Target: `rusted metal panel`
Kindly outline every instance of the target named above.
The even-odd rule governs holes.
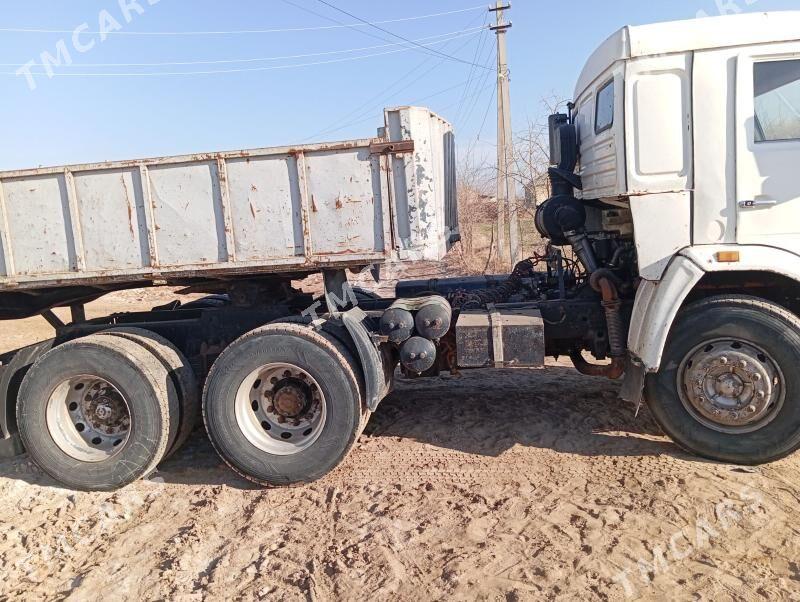
[[[227,253],[227,262],[236,262],[237,258],[236,253],[234,231],[232,225],[229,182],[227,170],[227,164],[226,160],[222,158],[217,158],[217,171],[219,183],[220,206],[222,214],[222,218],[225,240],[225,246]]]
[[[452,136],[450,125],[426,109],[408,107],[386,110],[384,135],[373,139],[49,168],[0,172],[0,292],[13,284],[24,288],[204,277],[218,277],[277,272],[307,272],[334,266],[348,267],[397,259],[440,259],[446,251],[447,184],[455,164],[447,154],[447,135]]]
[[[307,169],[305,153],[299,152],[295,154],[296,160],[295,165],[297,177],[297,184],[301,207],[303,251],[303,255],[306,261],[311,262],[313,254],[312,238],[310,235],[310,214],[313,209],[312,204],[312,200],[309,194],[307,178]]]
[[[305,155],[306,180],[310,202],[309,229],[314,256],[343,255],[362,253],[383,253],[383,209],[380,185],[381,178],[379,157],[370,153],[368,148],[340,151],[333,151]]]
[[[256,261],[265,257],[290,257],[303,255],[303,240],[301,216],[301,203],[297,169],[297,157],[289,155],[277,155],[252,159],[227,159],[228,183],[230,198],[231,218],[235,241],[236,261]]]
[[[85,271],[136,269],[149,265],[144,201],[141,188],[139,169],[125,169],[77,173],[74,177],[75,197],[80,200],[76,204],[78,220],[85,256]]]
[[[63,168],[61,172],[23,178],[3,179],[10,236],[10,245],[15,261],[16,274],[20,282],[51,274],[67,274],[73,271],[75,253]]]
[[[64,170],[64,182],[65,192],[67,199],[67,208],[69,212],[68,223],[71,228],[70,232],[73,252],[73,268],[77,271],[86,271],[86,265],[78,204],[76,196],[75,182],[73,174],[67,169]]]
[[[445,121],[425,108],[417,107],[405,107],[386,111],[386,133],[389,140],[394,142],[414,140],[414,152],[393,154],[391,167],[393,183],[392,191],[396,213],[395,231],[400,259],[421,260],[436,260],[445,255],[456,239],[457,223],[451,224],[452,208],[448,211],[448,205],[455,206],[455,150],[452,127]]]
[[[158,247],[155,235],[155,226],[154,209],[151,184],[150,182],[149,171],[145,165],[139,165],[140,179],[139,183],[144,207],[144,225],[147,235],[149,262],[149,266],[155,269],[159,267]],[[147,263],[143,261],[143,264],[147,265]]]
[[[411,153],[415,150],[415,144],[413,140],[404,140],[396,142],[383,142],[375,141],[370,144],[369,150],[371,154]]]

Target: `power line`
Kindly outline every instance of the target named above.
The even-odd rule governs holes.
[[[471,119],[479,101],[478,97],[473,99],[472,103],[468,104],[466,110],[463,114],[457,116],[458,118],[457,124],[466,123]],[[482,74],[482,79],[479,73],[475,80],[476,89],[482,89],[486,86],[493,74],[493,72],[488,71]],[[495,52],[494,45],[489,44],[486,59],[489,60],[494,60]]]
[[[414,105],[420,102],[440,95],[463,86],[466,82],[467,80],[425,96],[416,98],[408,102],[409,105]],[[335,129],[330,130],[326,133],[333,133],[364,122],[374,120],[374,115],[370,115],[369,117],[359,119],[345,124]],[[441,108],[440,111],[444,111],[457,105],[459,103],[456,102]],[[485,90],[481,89],[474,94],[480,94]],[[495,87],[493,83],[491,87]]]
[[[319,2],[337,11],[387,34],[418,47],[422,47],[419,43],[394,33],[380,26],[376,23],[367,21],[349,12],[337,7],[326,0],[316,0]],[[464,64],[470,65],[487,70],[491,70],[491,68],[444,53],[434,49],[429,49],[433,52],[447,59]],[[427,51],[428,49],[422,48]]]
[[[96,31],[80,30],[83,35],[116,35],[139,36],[189,36],[222,35],[262,34],[290,32],[317,31],[344,28],[358,28],[374,24],[364,23],[358,23],[348,24],[341,23],[331,26],[319,26],[292,28],[280,28],[253,30],[207,31],[177,31],[155,32],[125,31]],[[482,5],[467,8],[416,16],[379,21],[375,24],[387,24],[414,21],[474,11],[484,9]],[[33,28],[0,28],[0,32],[13,33],[62,34],[72,34],[75,30],[68,30]]]
[[[147,67],[204,65],[245,63],[295,59],[358,52],[382,48],[402,46],[408,48],[400,43],[389,43],[391,44],[377,45],[348,49],[302,54],[255,58],[203,61],[139,63],[74,63],[70,65],[61,65],[65,67],[75,66],[80,67]],[[437,40],[430,43],[443,43],[485,30],[486,26],[481,26],[417,39],[418,43],[433,40]],[[17,67],[20,63],[0,63],[1,67]]]
[[[311,140],[342,129],[341,126],[337,127],[341,122],[355,116],[370,114],[371,116],[376,101],[384,97],[381,105],[386,107],[387,103],[386,95],[402,84],[406,87],[409,87],[426,76],[441,65],[445,59],[441,59],[430,68],[420,72],[423,66],[432,60],[433,54],[424,59],[418,64],[404,74],[390,85],[386,87],[357,107],[349,112],[333,124],[304,139],[304,141]],[[455,49],[454,52],[458,52],[464,48],[469,42],[469,40]],[[470,20],[466,25],[467,28],[480,19],[480,15],[478,18]],[[409,77],[416,74],[417,76],[411,80],[403,84]],[[448,46],[452,40],[446,43],[444,47]]]
[[[487,105],[481,125],[475,138],[468,145],[467,155],[470,155],[479,142],[485,126],[497,92],[496,86],[493,83],[492,88],[492,92],[489,97],[489,101]]]
[[[54,72],[51,77],[142,77],[175,76],[207,75],[233,73],[258,72],[290,69],[304,67],[348,62],[370,58],[389,55],[413,50],[413,48],[404,47],[399,49],[389,51],[322,61],[263,67],[193,71],[167,72],[119,72],[115,73],[91,72],[69,72],[65,73]],[[441,40],[430,44],[443,43],[459,37],[476,34],[477,32],[455,36],[449,40]],[[0,75],[7,75],[18,76],[19,72],[0,72]],[[35,75],[51,75],[40,71],[32,72]]]
[[[466,98],[469,93],[473,83],[473,77],[475,82],[477,85],[480,74],[476,72],[475,68],[471,66],[467,83],[465,86],[456,114],[455,122],[460,124],[461,123],[460,119]],[[484,47],[490,36],[484,33],[478,42],[473,60],[475,62],[486,62],[481,59]],[[484,16],[484,23],[485,25],[489,16]],[[484,75],[488,76],[490,72],[486,71]],[[489,56],[491,56],[491,46],[490,48]]]

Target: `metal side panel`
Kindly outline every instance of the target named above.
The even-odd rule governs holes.
[[[395,155],[391,161],[392,194],[396,218],[395,233],[400,259],[437,261],[443,258],[450,246],[448,240],[452,239],[454,227],[449,223],[448,212],[455,208],[455,176],[454,139],[451,125],[427,109],[419,107],[404,107],[386,110],[386,131],[391,141],[414,140],[414,152]]]
[[[369,148],[356,148],[346,150],[311,153],[305,154],[305,171],[309,207],[308,229],[313,257],[374,253],[384,253],[383,208],[380,161],[379,157],[370,154]]]
[[[301,191],[297,156],[287,154],[251,159],[232,159],[227,161],[227,168],[231,215],[235,242],[236,261],[259,261],[267,258],[303,256],[304,252]]]
[[[77,173],[74,178],[81,232],[86,260],[85,267],[88,272],[147,267],[150,262],[148,243],[146,209],[140,170],[135,168]]]
[[[211,264],[228,261],[219,174],[216,162],[201,162],[183,165],[151,166],[148,170],[156,242],[160,266]]]
[[[71,224],[70,208],[65,177],[62,173],[23,178],[11,178],[3,181],[6,213],[10,235],[10,249],[15,261],[15,271],[18,276],[28,275],[33,276],[70,272],[77,264]]]
[[[338,142],[0,172],[0,290],[124,283],[316,270],[329,267],[353,267],[395,259],[441,259],[447,251],[452,230],[454,161],[452,127],[427,109],[404,107],[386,111],[386,137]],[[390,142],[407,142],[394,150]]]

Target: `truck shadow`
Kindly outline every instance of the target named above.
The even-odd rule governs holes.
[[[405,438],[438,447],[473,454],[496,456],[515,446],[546,448],[557,452],[591,456],[628,456],[665,454],[696,460],[666,438],[652,418],[646,406],[642,407],[637,418],[635,407],[618,399],[619,383],[600,378],[585,377],[570,367],[550,366],[542,370],[484,370],[467,372],[458,377],[399,381],[395,392],[382,403],[365,430],[366,436]]]

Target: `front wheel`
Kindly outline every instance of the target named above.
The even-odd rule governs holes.
[[[203,398],[203,413],[209,436],[220,456],[236,471],[250,480],[266,485],[285,485],[313,481],[323,476],[339,464],[355,442],[364,426],[364,413],[359,384],[353,366],[341,349],[326,337],[303,325],[275,323],[250,332],[229,346],[217,360],[209,374]]]
[[[725,296],[706,299],[686,308],[675,322],[666,347],[660,372],[647,378],[646,395],[652,414],[666,433],[688,451],[715,460],[748,465],[760,464],[780,459],[800,448],[800,342],[800,319],[776,304],[745,296]]]

